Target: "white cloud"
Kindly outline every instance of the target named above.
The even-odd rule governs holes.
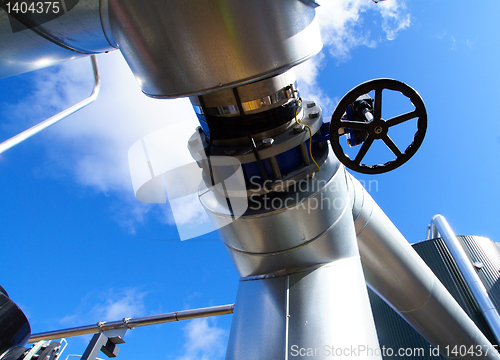
[[[179,122],[197,122],[188,99],[172,100],[162,100],[152,99],[143,95],[125,61],[118,52],[98,56],[99,67],[101,75],[101,92],[95,102],[52,127],[43,134],[18,146],[27,146],[44,141],[49,165],[43,164],[39,172],[44,176],[60,177],[67,173],[71,174],[77,183],[96,191],[115,196],[126,204],[124,208],[114,214],[117,220],[134,232],[136,224],[143,221],[145,214],[155,207],[135,201],[131,182],[127,156],[130,146],[142,137],[168,125]],[[34,90],[18,103],[6,106],[1,109],[1,116],[4,120],[3,129],[11,133],[18,132],[78,102],[90,94],[93,82],[90,61],[86,59],[79,59],[60,66],[42,70],[34,73]],[[177,153],[172,153],[171,157],[176,157],[180,151],[186,151],[187,138],[173,135],[165,140],[171,142],[172,146],[179,149]],[[165,222],[170,221],[171,215],[168,204],[164,210],[155,213],[167,215]],[[3,157],[9,157],[8,151]]]
[[[142,94],[131,72],[118,52],[98,56],[102,84],[99,96],[95,102],[54,126],[47,132],[50,139],[63,144],[65,149],[69,149],[76,158],[71,167],[75,173],[80,184],[93,187],[104,192],[122,190],[130,191],[130,176],[128,170],[127,152],[131,145],[140,138],[168,125],[178,122],[196,119],[188,100],[158,100],[149,98]],[[32,125],[81,100],[89,94],[92,87],[92,77],[89,59],[79,59],[60,66],[39,71],[34,74],[34,91],[19,102],[2,109],[2,117],[7,120],[7,127],[23,130],[27,125]],[[186,146],[187,140],[173,135],[168,140],[183,150]]]
[[[227,337],[227,333],[224,329],[217,327],[215,318],[200,318],[189,321],[184,329],[185,342],[183,346],[183,353],[175,360],[212,360],[223,359],[226,349]]]
[[[335,1],[331,0],[329,1],[324,1],[321,6],[317,8],[317,14],[321,28],[321,34],[323,43],[328,49],[330,54],[337,58],[346,58],[352,48],[362,45],[373,46],[375,45],[374,41],[370,39],[370,31],[366,27],[362,26],[365,20],[363,15],[369,8],[374,6],[372,2],[364,0],[353,0]]]
[[[411,22],[410,19],[410,15],[407,11],[406,6],[402,3],[395,0],[389,0],[379,4],[381,13],[383,19],[382,26],[388,40],[394,40],[396,37],[398,32],[405,29],[409,27]]]
[[[63,317],[60,321],[61,325],[70,326],[83,325],[94,322],[101,321],[111,321],[120,320],[126,317],[137,317],[143,315],[145,311],[144,300],[146,293],[135,289],[129,289],[118,291],[111,290],[98,295],[92,294],[88,294],[82,301],[75,313]]]
[[[130,191],[131,186],[127,155],[130,147],[136,140],[170,124],[194,119],[195,115],[188,100],[158,100],[149,98],[142,94],[131,72],[119,52],[99,56],[99,64],[102,76],[102,89],[97,101],[54,128],[54,136],[80,151],[74,167],[78,181],[83,185],[94,187],[104,192],[121,190]],[[187,139],[172,134],[166,140],[179,149],[186,149]],[[59,77],[71,77],[72,63],[61,69]],[[50,80],[44,81],[45,88],[59,85]],[[66,94],[74,92],[70,84],[63,88]],[[43,95],[37,94],[38,100],[45,100]],[[171,154],[174,158],[178,154]],[[82,65],[84,60],[79,60]],[[91,74],[87,73],[86,78]]]
[[[332,113],[337,100],[327,96],[318,85],[317,79],[319,74],[326,63],[326,54],[341,62],[349,59],[351,50],[360,46],[375,47],[381,40],[374,37],[371,30],[378,30],[376,25],[366,25],[374,24],[373,19],[381,19],[381,27],[387,40],[394,40],[400,31],[410,26],[410,17],[403,0],[387,0],[376,4],[367,0],[344,0],[340,1],[330,0],[324,0],[317,9],[317,14],[321,29],[321,34],[325,50],[319,55],[296,68],[296,72],[300,93],[305,99],[315,99],[323,109],[324,113]]]
[[[387,0],[376,4],[371,1],[365,0],[345,0],[341,1],[329,0],[325,0],[317,10],[317,15],[320,23],[322,39],[324,44],[328,49],[330,54],[336,58],[345,59],[353,48],[362,45],[373,47],[377,45],[378,39],[372,39],[371,29],[376,30],[377,24],[372,20],[378,20],[379,15],[382,21],[382,29],[385,33],[387,40],[393,40],[399,31],[407,28],[410,24],[410,17],[403,0]]]
[[[120,297],[114,299],[112,298],[107,300],[104,306],[101,310],[104,319],[120,319],[124,317],[136,317],[144,312],[144,305],[143,300],[144,294],[131,290],[132,291],[127,291]]]
[[[452,43],[451,50],[457,50],[457,41],[456,39],[452,34],[451,39]]]
[[[297,79],[298,86],[301,97],[306,100],[315,100],[321,108],[324,114],[332,114],[336,103],[336,101],[327,95],[317,82],[319,73],[325,61],[325,54],[321,53],[315,57],[299,65],[295,68],[295,72]]]

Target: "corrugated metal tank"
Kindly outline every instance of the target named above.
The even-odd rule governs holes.
[[[486,336],[494,345],[498,346],[465,281],[444,242],[440,237],[414,244],[413,247],[464,310]],[[391,308],[370,289],[369,295],[381,348],[383,347],[395,350],[394,356],[385,355],[383,359],[446,359],[442,356],[432,356],[430,350],[430,344]],[[477,272],[496,308],[500,310],[500,244],[496,243],[485,237],[473,236],[457,236],[472,264],[478,263]],[[396,349],[416,349],[418,348],[425,349],[423,356],[397,356]]]

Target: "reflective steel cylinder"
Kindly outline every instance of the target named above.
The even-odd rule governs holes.
[[[200,200],[214,224],[229,224],[217,230],[227,248],[241,276],[245,277],[272,273],[292,267],[296,268],[313,266],[344,258],[359,256],[354,233],[349,195],[347,189],[345,170],[334,156],[330,156],[320,170],[313,178],[297,182],[295,186],[284,192],[276,192],[250,198],[247,213],[231,222],[231,214],[227,212],[227,206],[221,206],[218,198],[212,191],[200,193]]]
[[[113,42],[109,30],[106,35],[103,30],[107,23],[107,0],[80,0],[78,1],[66,1],[66,6],[52,9],[46,7],[43,11],[53,12],[53,16],[45,19],[34,17],[30,20],[40,20],[41,23],[36,26],[30,26],[29,20],[21,14],[8,14],[6,9],[0,10],[0,78],[11,76],[35,70],[93,54],[114,50]],[[48,2],[44,4],[51,4],[54,2]],[[32,21],[30,25],[36,25]]]
[[[152,97],[169,98],[200,94],[240,85],[280,73],[308,59],[321,50],[322,44],[316,19],[314,2],[295,0],[236,0],[226,1],[196,0],[192,1],[178,0],[161,1],[157,0],[109,0],[109,20],[112,36],[136,77],[144,93]]]
[[[241,217],[231,222],[231,215],[213,192],[200,192],[200,199],[215,224],[228,224],[217,230],[241,277],[234,312],[226,359],[256,359],[269,360],[312,357],[320,359],[327,359],[338,356],[355,357],[360,356],[365,359],[381,359],[377,338],[358,251],[352,215],[352,205],[347,186],[345,169],[334,156],[329,156],[316,176],[299,182],[284,192],[276,192],[250,198],[248,211]],[[313,355],[307,352],[316,349]]]
[[[378,360],[382,359],[360,262],[358,256],[332,262],[320,267],[307,269],[280,276],[264,278],[249,278],[240,280],[226,356],[226,360],[247,359],[272,360],[299,359],[330,359],[334,358]]]
[[[202,94],[241,85],[281,73],[310,58],[321,50],[322,46],[318,25],[315,16],[316,2],[303,0],[240,0],[222,1],[200,0],[191,1],[179,0],[128,0],[66,0],[53,17],[45,20],[16,13],[0,10],[0,78],[31,71],[83,56],[118,49],[122,52],[144,93],[150,97],[171,98]]]

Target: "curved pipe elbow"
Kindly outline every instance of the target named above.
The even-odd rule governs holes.
[[[363,270],[368,286],[382,298],[428,341],[443,352],[446,346],[482,346],[491,350],[493,346],[450,294],[439,280],[358,181],[351,176],[347,176],[353,205],[353,214]],[[492,350],[483,358],[498,359],[497,355]]]

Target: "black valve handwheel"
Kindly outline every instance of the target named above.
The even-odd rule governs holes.
[[[357,172],[368,174],[378,174],[390,171],[402,165],[414,155],[422,143],[424,138],[427,126],[427,114],[423,100],[415,90],[406,84],[393,79],[374,79],[361,84],[349,91],[338,104],[333,114],[330,126],[330,139],[333,150],[338,159],[347,167]],[[382,119],[382,94],[385,89],[400,92],[410,100],[416,109],[409,112],[387,119]],[[372,91],[375,91],[373,110],[373,120],[369,122],[351,121],[342,118],[349,106],[359,97]],[[417,118],[417,129],[413,141],[405,150],[401,151],[388,135],[389,129],[393,126]],[[340,128],[366,131],[368,135],[355,158],[351,159],[345,154],[340,142],[339,132]],[[382,140],[390,149],[396,158],[384,164],[368,165],[361,162],[375,140]]]

